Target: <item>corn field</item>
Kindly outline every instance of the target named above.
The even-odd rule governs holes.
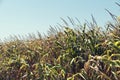
[[[38,33],[38,37],[37,37],[33,34],[29,34],[30,39],[26,40],[22,40],[17,37],[13,40],[6,42],[0,44],[0,80],[120,80],[120,21],[119,17],[114,16],[110,14],[113,18],[113,22],[109,22],[106,26],[105,30],[102,30],[97,24],[94,18],[92,17],[93,22],[89,23],[84,23],[82,26],[76,18],[77,22],[71,18],[69,16],[68,18],[70,22],[67,22],[63,19],[62,19],[65,24],[66,25],[59,25],[59,28],[53,28],[52,26],[48,32],[49,34],[44,37],[43,38],[39,32]],[[74,29],[69,27],[72,26],[74,27]]]

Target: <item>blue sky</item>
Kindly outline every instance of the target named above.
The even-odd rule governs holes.
[[[41,33],[46,33],[49,29],[49,25],[53,25],[51,26],[57,25],[57,23],[63,24],[60,18],[61,17],[67,20],[67,16],[74,18],[77,17],[81,22],[82,24],[85,20],[91,21],[91,15],[92,13],[99,25],[103,26],[109,20],[111,20],[111,18],[107,12],[104,10],[106,9],[110,10],[113,13],[117,15],[119,15],[120,11],[120,7],[119,7],[114,3],[116,2],[120,3],[120,1],[118,0],[0,0],[0,38],[3,39],[4,37],[8,37],[10,35],[25,35],[29,33],[36,33],[36,31],[39,31]]]

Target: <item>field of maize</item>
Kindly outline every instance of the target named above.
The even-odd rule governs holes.
[[[14,38],[16,39],[6,42],[0,44],[0,80],[120,80],[120,21],[119,17],[114,16],[108,11],[112,17],[113,18],[113,22],[109,22],[106,26],[104,30],[99,27],[96,22],[94,18],[92,17],[93,22],[89,23],[80,24],[78,19],[76,19],[76,21],[69,17],[68,18],[70,22],[67,22],[63,19],[62,19],[65,24],[66,25],[59,25],[59,28],[55,28],[51,27],[49,33],[49,35],[42,37],[41,36],[39,32],[38,33],[38,38],[33,35],[29,35],[30,39],[26,40],[22,40],[16,37]],[[75,28],[74,29],[69,27],[71,26]]]

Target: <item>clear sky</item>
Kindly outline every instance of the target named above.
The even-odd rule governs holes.
[[[57,23],[59,23],[61,24],[62,22],[60,18],[61,17],[67,20],[67,16],[74,18],[76,17],[82,22],[86,21],[85,20],[85,19],[89,21],[91,20],[91,15],[92,13],[99,25],[104,25],[107,21],[111,19],[111,18],[107,12],[104,10],[106,9],[110,10],[113,13],[117,15],[119,15],[120,13],[120,7],[119,7],[114,3],[116,2],[120,3],[120,1],[118,0],[0,0],[0,38],[3,39],[4,37],[8,37],[10,35],[25,35],[29,33],[36,33],[36,31],[38,31],[42,33],[46,33],[49,29],[49,25],[53,25],[51,26],[57,25]]]

